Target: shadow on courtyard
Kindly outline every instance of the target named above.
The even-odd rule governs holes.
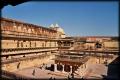
[[[120,56],[119,56],[109,64],[108,63],[108,67],[107,76],[104,76],[103,74],[103,79],[107,80],[105,79],[110,80],[112,80],[110,79],[115,80],[119,80],[120,78],[119,72],[120,68],[119,70],[120,60]]]

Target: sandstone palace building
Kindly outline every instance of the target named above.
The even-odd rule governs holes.
[[[68,36],[66,36],[66,34],[62,28],[57,24],[51,24],[49,28],[33,24],[23,22],[11,19],[5,18],[1,18],[1,38],[2,36],[1,43],[1,59],[2,65],[3,75],[8,76],[14,77],[12,73],[8,73],[11,72],[12,72],[26,68],[39,66],[44,63],[48,63],[50,59],[54,60],[56,59],[54,66],[64,66],[64,69],[62,70],[70,71],[77,70],[76,65],[78,68],[78,63],[80,63],[79,65],[83,65],[84,66],[88,63],[86,63],[90,57],[88,56],[92,56],[97,55],[97,59],[93,60],[93,62],[96,61],[98,61],[94,63],[101,63],[103,64],[106,60],[107,59],[106,57],[112,56],[118,54],[118,48],[119,50],[118,41],[118,37],[100,36],[94,36],[78,37],[72,36],[74,37]],[[64,60],[69,60],[72,62],[67,62],[67,64],[60,61],[57,59]],[[72,69],[70,65],[70,64],[72,64]],[[112,60],[111,57],[109,58],[111,59],[110,62]],[[77,62],[76,64],[76,61],[79,61]],[[10,72],[5,72],[8,71]],[[99,55],[99,59],[98,57]]]
[[[11,63],[14,62],[18,62],[14,65],[18,65],[20,61],[26,59],[27,56],[30,59],[35,57],[39,57],[38,55],[44,54],[48,54],[54,52],[56,52],[58,49],[58,43],[56,43],[60,41],[60,39],[65,37],[65,34],[62,28],[59,27],[58,24],[53,25],[53,24],[48,28],[32,24],[22,22],[10,19],[5,18],[1,18],[1,33],[2,38],[1,42],[2,52],[1,57],[2,55],[2,63],[5,64]],[[3,65],[3,68],[8,70],[12,70],[17,69],[17,66],[12,69],[9,68],[13,68],[12,67],[8,65],[6,66]],[[17,60],[19,59],[19,61]]]

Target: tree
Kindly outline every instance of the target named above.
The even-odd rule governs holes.
[[[96,42],[95,47],[97,48],[101,48],[102,46],[103,45],[98,42]]]

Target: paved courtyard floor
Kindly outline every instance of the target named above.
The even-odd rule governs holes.
[[[72,73],[58,71],[54,72],[54,71],[47,70],[43,68],[42,69],[39,67],[31,67],[29,68],[24,69],[16,71],[15,72],[15,73],[29,77],[36,78],[52,78],[50,77],[54,78],[58,78],[56,79],[63,78],[68,78],[68,74],[70,78],[70,74]],[[80,77],[87,78],[92,78],[90,77],[98,78],[102,78],[102,75],[107,75],[107,67],[103,64],[88,64],[87,66],[89,67],[85,68],[82,68],[82,69],[79,67],[74,75],[75,78],[82,78]],[[47,66],[50,66],[50,64],[54,64],[54,61],[53,60],[49,60],[51,61],[47,63]],[[34,74],[33,76],[33,72],[34,70]]]

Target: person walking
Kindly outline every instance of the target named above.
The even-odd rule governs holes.
[[[69,75],[68,76],[68,80],[70,80],[71,79]]]
[[[34,68],[32,75],[34,76],[35,74],[35,70]]]
[[[71,73],[71,78],[74,79],[74,73]]]

